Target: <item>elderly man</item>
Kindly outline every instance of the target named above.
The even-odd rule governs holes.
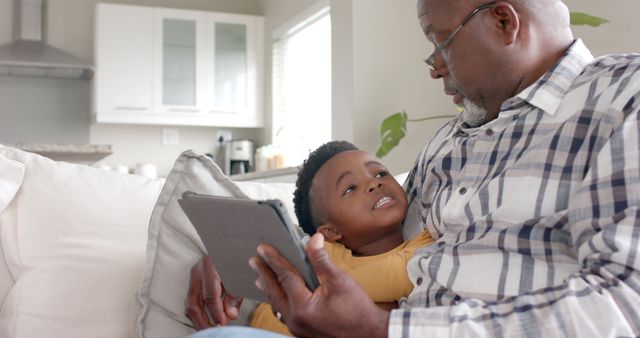
[[[425,60],[434,79],[442,79],[445,92],[466,109],[458,118],[445,125],[421,153],[405,185],[411,206],[403,229],[406,239],[426,228],[438,241],[418,251],[406,267],[415,288],[399,309],[388,312],[376,307],[352,279],[335,267],[328,258],[319,235],[313,237],[307,250],[322,285],[311,293],[299,276],[273,248],[262,244],[251,264],[260,276],[257,283],[294,334],[307,337],[335,337],[564,336],[640,336],[640,126],[640,55],[608,55],[595,60],[580,40],[574,40],[570,30],[568,10],[560,0],[517,0],[486,2],[475,0],[418,0],[418,17],[427,39],[435,45],[435,51]],[[224,336],[225,329],[200,332],[215,337]]]

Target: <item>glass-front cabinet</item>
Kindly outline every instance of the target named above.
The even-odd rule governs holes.
[[[238,107],[246,107],[247,99],[247,26],[242,24],[219,22],[214,22],[214,63],[213,90],[214,106],[224,111],[226,106],[230,110],[234,110]]]
[[[207,82],[205,96],[208,100],[209,112],[222,121],[243,121],[247,124],[257,124],[257,116],[251,112],[258,110],[258,104],[261,100],[261,93],[258,85],[261,80],[259,76],[262,61],[257,58],[258,51],[263,51],[262,39],[253,32],[261,31],[261,18],[231,14],[211,13],[207,22],[207,43],[210,47],[207,54],[208,66],[207,71],[210,75]]]
[[[158,94],[155,98],[155,110],[161,114],[179,116],[204,112],[204,79],[205,75],[204,68],[204,24],[205,16],[203,12],[195,11],[164,9],[156,9],[154,15],[155,27],[154,31],[158,33],[154,36],[155,74],[157,74],[154,83],[155,88],[154,92]]]
[[[256,16],[199,11],[146,7],[152,14],[152,34],[144,33],[149,36],[152,53],[148,63],[151,75],[149,79],[135,79],[139,83],[149,83],[151,93],[151,113],[139,114],[134,111],[122,112],[96,105],[96,122],[190,125],[242,127],[262,127],[262,103],[263,41],[263,18]],[[104,102],[105,86],[110,86],[111,92],[125,92],[127,97],[136,97],[136,93],[128,92],[128,82],[123,75],[119,81],[111,74],[101,73],[101,65],[97,64],[95,84],[97,101]],[[102,24],[96,28],[96,49],[98,55],[105,45],[113,46],[105,38],[114,36],[108,32],[118,26],[117,22],[108,22],[113,15],[105,15],[113,5],[122,10],[132,6],[122,5],[100,4],[97,11],[97,16]],[[116,55],[131,55],[131,50],[115,51],[110,47],[110,60],[102,57],[103,63],[112,66],[103,69],[112,69],[127,65],[127,61]],[[126,35],[119,31],[119,37],[126,39]],[[110,83],[104,84],[102,80],[108,78]],[[142,36],[131,31],[131,36]],[[144,7],[136,7],[138,12]]]

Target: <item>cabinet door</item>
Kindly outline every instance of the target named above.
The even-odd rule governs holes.
[[[262,40],[262,33],[263,29],[262,18],[253,16],[216,13],[210,13],[206,19],[207,70],[206,94],[208,111],[220,125],[247,127],[254,127],[262,125],[261,112],[262,98],[261,94],[262,70],[262,53],[263,49]]]
[[[204,40],[203,27],[204,13],[195,11],[164,9],[155,9],[154,14],[155,36],[154,55],[157,78],[154,82],[155,93],[157,93],[155,105],[159,114],[166,114],[180,116],[187,116],[203,112],[202,94],[204,87],[203,66]]]
[[[96,53],[96,72],[94,80],[94,101],[96,113],[97,122],[117,122],[122,119],[126,120],[129,116],[151,114],[152,110],[152,39],[152,9],[147,7],[127,6],[99,3],[96,8],[96,35],[95,39]]]

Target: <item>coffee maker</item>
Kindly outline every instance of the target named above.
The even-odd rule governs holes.
[[[254,143],[250,140],[243,139],[241,140],[230,140],[223,143],[220,148],[218,157],[219,161],[218,163],[222,168],[226,175],[233,175],[242,174],[254,171]]]

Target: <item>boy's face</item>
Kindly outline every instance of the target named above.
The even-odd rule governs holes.
[[[339,234],[339,238],[333,238],[352,250],[356,250],[362,245],[377,241],[390,234],[397,234],[405,217],[408,205],[405,193],[402,187],[381,163],[369,153],[362,151],[345,151],[334,156],[320,168],[313,179],[310,191],[310,197],[313,207],[313,215],[319,225],[326,225],[333,228]]]

